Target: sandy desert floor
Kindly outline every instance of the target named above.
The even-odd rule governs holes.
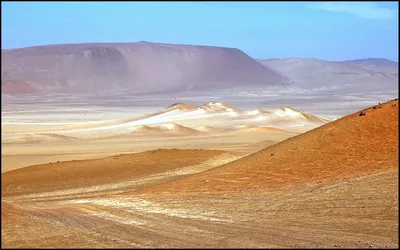
[[[52,164],[25,171],[16,172],[2,181],[2,247],[135,247],[139,248],[186,247],[192,248],[203,247],[227,248],[232,247],[288,247],[299,248],[304,247],[393,248],[398,246],[398,170],[393,170],[349,177],[343,180],[330,180],[320,183],[309,183],[278,188],[233,191],[224,193],[202,192],[192,192],[188,195],[179,195],[165,191],[153,194],[147,189],[185,178],[240,158],[240,155],[221,151],[189,150],[162,150],[108,158],[96,161],[80,161]],[[101,167],[101,171],[93,171]]]
[[[116,108],[103,103],[101,107],[96,101],[72,100],[67,101],[59,100],[40,102],[27,98],[14,100],[14,103],[8,103],[2,107],[2,173],[27,166],[59,161],[93,159],[120,154],[133,153],[162,148],[195,149],[211,149],[226,150],[238,152],[251,153],[321,125],[325,122],[317,123],[297,122],[296,118],[281,125],[278,120],[270,120],[257,114],[257,106],[252,106],[252,111],[240,111],[246,113],[240,117],[233,117],[229,108],[222,110],[218,109],[202,111],[211,113],[207,114],[178,110],[171,110],[171,114],[157,113],[166,109],[171,103],[165,106],[161,106],[163,101],[155,102],[149,101],[153,105],[145,107],[148,101],[144,100],[134,106],[119,104]],[[247,112],[256,112],[248,117]],[[289,112],[288,119],[292,119]],[[202,104],[209,102],[205,100]]]
[[[300,133],[316,127],[315,125],[307,126],[278,127],[293,133],[268,133],[252,130],[239,133],[235,131],[228,133],[205,133],[196,135],[180,134],[164,136],[151,134],[138,136],[138,134],[104,138],[88,138],[80,140],[84,133],[76,136],[57,134],[56,130],[97,127],[101,124],[111,124],[136,118],[162,110],[174,103],[190,103],[194,105],[201,105],[213,100],[220,101],[245,110],[253,110],[257,108],[270,109],[285,105],[322,117],[333,120],[361,109],[392,98],[396,97],[399,93],[385,92],[372,94],[356,93],[351,94],[313,93],[307,93],[287,92],[283,93],[255,92],[242,90],[242,92],[212,93],[183,93],[175,97],[159,95],[149,97],[120,94],[115,96],[78,96],[54,95],[50,98],[31,95],[19,96],[12,96],[2,95],[2,173],[10,170],[32,165],[59,161],[89,159],[100,158],[122,153],[132,153],[161,148],[204,149],[216,149],[251,153]],[[214,119],[205,119],[182,125],[195,128],[206,125]],[[264,127],[271,125],[265,122],[253,125]],[[242,124],[249,125],[248,120],[241,123],[231,124],[231,127]],[[39,132],[53,131],[44,135]],[[105,131],[99,131],[100,136]],[[222,119],[222,124],[227,121]]]
[[[84,130],[80,139],[38,134],[48,131],[66,131],[64,136],[75,137],[77,122],[106,121],[112,126],[125,120],[162,110],[168,105],[150,108],[144,111],[129,109],[86,111],[60,115],[56,125],[54,116],[47,108],[38,116],[38,108],[24,107],[19,111],[3,111],[2,129],[9,137],[2,140],[2,247],[81,247],[117,247],[146,248],[153,247],[202,248],[207,247],[226,248],[247,247],[300,248],[398,248],[398,101],[365,110],[366,116],[355,114],[333,121],[325,126],[317,125],[302,126],[303,131],[291,130],[287,127],[237,127],[229,123],[229,130],[193,133],[189,123],[171,127],[180,133],[161,132],[158,137],[147,133],[114,135],[106,134],[113,130]],[[158,128],[164,122],[150,125]],[[40,125],[26,123],[39,121]],[[11,133],[24,133],[22,137]],[[87,128],[97,128],[97,123]]]

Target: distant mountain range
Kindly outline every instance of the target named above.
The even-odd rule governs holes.
[[[138,42],[134,43],[99,43],[48,45],[16,49],[2,50],[2,94],[43,93],[74,93],[99,94],[120,92],[151,93],[191,91],[200,90],[220,90],[241,87],[283,88],[298,87],[315,89],[344,88],[361,85],[367,88],[392,88],[397,87],[398,75],[398,63],[389,60],[377,58],[362,59],[340,62],[332,62],[316,59],[296,59],[288,58],[282,59],[254,60],[239,49],[208,46],[166,44],[161,43]]]
[[[295,86],[311,89],[334,90],[341,89],[345,91],[349,89],[377,90],[398,89],[398,68],[397,63],[386,59],[363,59],[348,61],[328,61],[312,58],[284,58],[278,59],[259,60],[265,67],[285,76],[293,81]]]
[[[387,59],[381,58],[367,58],[363,59],[349,60],[344,61],[345,63],[363,65],[367,65],[384,66],[398,66],[398,62],[395,62]]]

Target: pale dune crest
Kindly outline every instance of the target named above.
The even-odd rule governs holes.
[[[264,109],[258,108],[257,109],[249,111],[247,111],[247,114],[250,115],[259,115],[264,113],[266,111],[262,110]]]
[[[197,107],[197,106],[189,104],[181,103],[175,103],[171,105],[166,108],[165,111],[168,111],[177,109],[183,111],[195,110]]]
[[[293,134],[297,134],[295,133],[281,129],[272,127],[260,127],[242,124],[233,127],[233,131],[238,132],[249,132],[268,133],[280,133]]]
[[[48,141],[69,139],[73,138],[90,139],[113,137],[133,134],[144,135],[153,133],[164,134],[191,134],[193,135],[205,133],[222,133],[233,130],[260,133],[288,133],[287,128],[295,126],[306,126],[317,127],[329,121],[327,120],[287,106],[281,106],[271,110],[264,110],[260,108],[248,111],[242,110],[225,103],[212,101],[200,106],[183,103],[176,103],[171,105],[165,109],[155,113],[129,119],[109,121],[97,124],[93,123],[81,127],[72,125],[57,125],[56,131],[52,126],[49,130],[41,130],[37,132],[24,132],[27,130],[10,133],[3,133],[2,143],[10,143],[13,141],[25,142],[23,141]]]
[[[203,125],[195,128],[195,129],[199,131],[206,132],[222,132],[222,130],[211,126]]]
[[[171,120],[199,119],[209,117],[215,117],[221,116],[221,120],[223,116],[233,117],[236,119],[251,117],[258,121],[279,119],[292,120],[296,122],[300,120],[319,123],[325,123],[329,121],[328,119],[315,116],[305,112],[286,106],[281,106],[271,110],[263,110],[261,107],[254,110],[246,111],[233,107],[228,104],[220,102],[210,102],[196,108],[194,105],[181,103],[172,105],[162,111],[149,116],[150,119],[161,118],[164,120],[170,118]]]
[[[157,127],[165,131],[172,132],[179,132],[183,133],[196,134],[200,132],[194,129],[183,126],[173,123],[165,123],[167,124],[163,124],[159,126],[157,126]]]

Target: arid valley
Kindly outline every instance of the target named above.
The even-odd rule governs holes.
[[[228,3],[169,3],[161,8],[162,3],[96,3],[96,8],[90,3],[15,4],[1,4],[7,11],[2,12],[2,42],[8,45],[1,51],[1,165],[1,247],[6,248],[392,248],[399,248],[398,170],[399,158],[399,105],[398,60],[393,37],[393,9],[373,3],[330,3],[308,6],[285,3]],[[362,13],[378,7],[378,14]],[[373,25],[377,18],[381,23]]]
[[[342,118],[335,115],[336,109],[329,113],[329,106],[325,104],[325,116],[315,115],[286,106],[278,106],[274,108],[240,109],[224,102],[212,101],[199,105],[180,102],[164,107],[130,108],[125,102],[125,107],[107,108],[87,104],[66,110],[56,105],[14,105],[14,112],[3,111],[2,122],[2,247],[127,247],[131,248],[196,247],[359,247],[392,248],[398,245],[398,100],[378,105],[370,105],[363,116],[356,112]]]

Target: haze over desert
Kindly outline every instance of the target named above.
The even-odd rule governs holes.
[[[394,248],[399,248],[398,231],[398,114],[398,38],[395,34],[398,3],[295,3],[219,3],[215,2],[199,3],[13,3],[2,3],[2,64],[1,95],[2,99],[1,144],[2,149],[1,220],[2,248]]]

